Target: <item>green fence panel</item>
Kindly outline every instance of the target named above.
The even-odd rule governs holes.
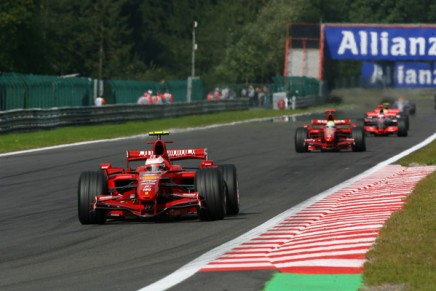
[[[17,109],[40,108],[63,107],[88,105],[92,105],[92,83],[90,79],[86,78],[64,78],[56,76],[33,75],[29,75],[10,73],[5,73],[0,76],[0,110],[6,110]]]
[[[159,84],[158,82],[148,81],[149,82],[141,81],[117,80],[109,80],[106,82],[110,88],[106,91],[105,96],[107,103],[114,104],[128,104],[137,103],[138,98],[143,95],[145,91],[151,90],[154,92],[158,91]]]
[[[55,82],[57,81],[57,77],[40,75],[26,75],[25,78],[28,85],[29,91],[27,102],[27,108],[47,108],[56,107]]]
[[[206,95],[205,92],[203,83],[201,79],[199,78],[195,79],[193,79],[192,86],[192,98],[191,96],[192,101],[200,101],[204,100]]]
[[[187,100],[187,88],[188,81],[186,80],[176,80],[172,81],[168,81],[163,84],[161,84],[161,86],[165,86],[166,90],[167,90],[172,93],[174,98],[174,102],[186,102]],[[195,80],[193,80],[193,85],[195,82]],[[192,97],[191,95],[191,100],[193,101]]]
[[[58,78],[54,84],[55,89],[56,103],[56,107],[82,106],[87,106],[93,104],[92,95],[92,81],[87,78]]]
[[[319,95],[319,82],[316,78],[302,77],[282,77],[276,76],[278,77],[273,77],[273,81],[272,88],[273,92],[287,92],[289,95],[299,97],[313,95]]]
[[[13,73],[4,73],[0,75],[0,110],[2,111],[25,108],[25,102],[27,92],[27,88],[25,80],[22,75]]]
[[[145,91],[151,90],[154,93],[158,93],[171,92],[174,97],[174,102],[187,102],[187,80],[177,80],[162,82],[146,81],[113,80],[109,80],[105,82],[108,84],[105,88],[105,97],[108,103],[123,104],[136,103],[139,97],[143,95]],[[194,79],[193,84],[191,100],[196,101],[203,100],[203,82],[199,79]]]

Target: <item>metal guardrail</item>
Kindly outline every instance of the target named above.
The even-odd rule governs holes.
[[[135,104],[119,105],[108,105],[100,107],[91,106],[79,107],[71,107],[44,109],[12,110],[0,112],[0,133],[37,130],[68,126],[99,124],[104,123],[112,123],[139,120],[150,120],[164,118],[229,111],[245,110],[249,110],[249,101],[246,97],[236,99],[205,102],[201,101],[189,103],[159,104],[155,105],[139,105]]]
[[[320,103],[321,97],[316,95],[310,95],[312,96],[296,97],[294,96],[290,98],[290,102],[289,107],[290,109],[305,108],[316,105]]]
[[[286,92],[279,92],[273,94],[273,109],[290,109],[294,110],[300,108],[305,108],[317,105],[322,104],[326,101],[322,97],[317,95],[299,96],[298,97],[294,96],[288,98]]]

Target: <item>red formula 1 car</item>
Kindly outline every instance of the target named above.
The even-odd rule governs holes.
[[[401,113],[400,109],[390,109],[384,104],[380,104],[375,110],[366,113],[364,119],[360,123],[364,128],[366,133],[378,136],[386,136],[394,134],[397,134],[397,136],[404,137],[408,135],[409,123],[408,117]]]
[[[312,124],[297,128],[295,135],[295,146],[296,152],[321,151],[329,151],[350,150],[357,152],[366,150],[364,129],[355,125],[348,119],[339,120],[334,118],[335,110],[331,109],[332,110],[326,110],[326,119],[316,120],[312,120]]]
[[[127,150],[127,163],[126,168],[115,168],[109,163],[101,163],[99,171],[86,171],[81,174],[78,187],[78,214],[81,224],[102,224],[109,218],[123,218],[156,219],[162,217],[171,218],[180,217],[184,215],[197,214],[200,220],[216,220],[223,219],[225,215],[235,215],[239,213],[239,190],[236,167],[232,164],[216,165],[213,161],[208,159],[207,148],[173,149],[167,149],[166,144],[161,137],[169,132],[150,132],[149,136],[157,136],[157,140],[148,143],[153,145],[151,150]],[[200,160],[200,165],[193,168],[186,169],[175,163],[182,160]],[[139,164],[133,168],[131,164]]]

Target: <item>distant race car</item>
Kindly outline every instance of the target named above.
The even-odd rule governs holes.
[[[296,129],[295,136],[295,151],[301,153],[311,151],[328,151],[351,150],[357,152],[365,151],[366,149],[364,129],[363,128],[351,123],[350,119],[335,119],[333,114],[337,110],[331,109],[326,111],[326,119],[322,119],[312,120],[311,125],[305,125]]]
[[[416,104],[406,99],[402,96],[399,96],[398,99],[392,98],[384,98],[380,103],[380,104],[384,104],[388,106],[391,109],[397,109],[397,110],[405,115],[415,115],[416,111]]]
[[[213,161],[208,160],[207,148],[167,149],[166,143],[172,143],[162,141],[162,137],[170,132],[150,132],[149,136],[157,136],[156,141],[147,143],[153,145],[151,150],[127,150],[126,168],[115,168],[109,163],[101,163],[99,171],[86,171],[80,175],[78,187],[78,214],[81,224],[102,224],[108,219],[136,218],[141,219],[174,218],[193,214],[205,221],[223,219],[225,215],[235,215],[239,213],[239,190],[236,167],[232,164],[216,165]],[[185,168],[175,163],[182,160],[200,160],[199,165],[194,168]],[[132,164],[139,164],[133,168]]]
[[[385,136],[395,134],[400,137],[404,137],[408,135],[409,123],[408,115],[402,114],[397,108],[391,109],[386,106],[386,104],[381,104],[373,111],[367,112],[362,120],[358,122],[364,127],[366,133],[378,136]]]

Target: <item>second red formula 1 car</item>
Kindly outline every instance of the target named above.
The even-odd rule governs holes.
[[[364,129],[363,128],[351,123],[350,119],[335,119],[333,114],[337,111],[333,109],[324,111],[326,112],[326,119],[320,119],[312,120],[311,125],[305,125],[296,129],[295,136],[295,148],[296,152],[321,151],[328,151],[351,150],[357,152],[365,151],[366,149]]]
[[[367,112],[362,122],[361,122],[364,127],[366,133],[371,134],[377,136],[385,136],[395,134],[398,136],[403,137],[407,136],[409,127],[408,116],[402,115],[399,109],[391,109],[387,108],[385,104],[381,104],[373,111]]]
[[[195,214],[202,220],[218,220],[223,219],[225,215],[235,215],[239,213],[239,189],[236,168],[233,164],[217,165],[207,157],[207,148],[167,149],[166,144],[171,142],[164,142],[161,137],[169,132],[152,132],[148,134],[157,137],[156,141],[148,143],[154,145],[148,150],[127,150],[126,168],[117,168],[108,163],[101,163],[99,171],[87,171],[82,173],[79,179],[78,192],[78,214],[81,224],[101,224],[111,218],[133,218],[142,219],[173,218]],[[200,160],[200,165],[193,168],[183,168],[178,162],[183,160]],[[139,164],[133,168],[132,164]]]

